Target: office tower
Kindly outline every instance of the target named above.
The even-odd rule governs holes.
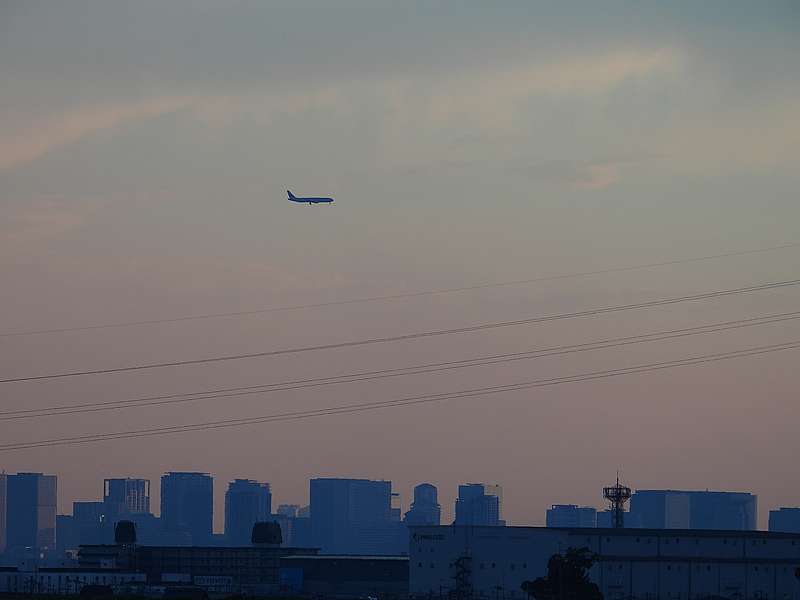
[[[7,476],[4,472],[0,474],[0,555],[6,550],[7,533]]]
[[[57,492],[57,476],[35,473],[20,473],[6,476],[7,492],[7,549],[17,552],[29,547],[40,553],[48,551],[55,551]]]
[[[502,488],[498,485],[473,484],[459,485],[459,491],[455,506],[455,525],[488,525],[493,526],[506,525],[501,516],[502,508]]]
[[[209,474],[193,472],[170,472],[161,477],[161,519],[163,528],[168,538],[174,543],[196,545],[209,545],[212,539],[213,519],[213,479]]]
[[[57,515],[56,520],[56,548],[59,555],[63,557],[65,552],[78,549],[80,543],[74,523],[74,517],[71,515]]]
[[[546,527],[584,528],[588,527],[593,528],[597,526],[597,512],[595,508],[591,507],[580,507],[576,505],[554,505],[546,512]]]
[[[768,527],[770,532],[796,533],[800,533],[800,508],[794,507],[783,507],[769,512],[769,520]]]
[[[150,513],[150,480],[129,478],[119,479],[104,479],[104,501],[106,508],[106,513],[111,521],[116,521],[120,517],[126,517],[131,514]]]
[[[438,502],[438,491],[436,487],[428,483],[424,483],[417,485],[414,489],[414,499],[409,510],[405,515],[405,521],[407,525],[440,525],[441,519],[441,508]]]
[[[671,490],[636,490],[631,499],[628,526],[642,528],[705,529],[732,530],[756,530],[757,497],[751,493]]]
[[[282,504],[278,506],[276,513],[271,517],[280,525],[284,545],[289,546],[296,545],[295,536],[295,523],[297,516],[299,505]]]
[[[237,479],[230,483],[225,496],[225,522],[224,527],[226,543],[235,546],[242,546],[250,544],[253,525],[257,522],[265,521],[271,517],[271,502],[272,498],[269,484],[245,479]]]
[[[354,479],[321,478],[310,480],[310,503],[312,544],[321,548],[322,553],[335,554],[395,554],[407,549],[407,536],[403,535],[404,529],[402,523],[392,520],[392,501],[391,482]]]
[[[111,541],[109,528],[105,508],[105,503],[98,501],[78,501],[73,503],[73,514],[72,527],[79,545],[98,544]]]

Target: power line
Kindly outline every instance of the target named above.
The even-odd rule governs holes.
[[[599,315],[628,310],[649,308],[691,301],[696,301],[799,285],[800,279],[767,283],[746,287],[720,290],[699,294],[660,299],[636,303],[598,308],[568,313],[563,313],[517,320],[482,324],[450,329],[428,331],[402,335],[319,345],[205,358],[144,364],[112,368],[75,371],[0,379],[0,383],[24,382],[40,380],[147,370],[156,368],[175,367],[284,355],[304,352],[346,348],[375,344],[403,341],[446,335],[474,332],[504,327],[523,325],[581,317]]]
[[[528,279],[514,280],[404,293],[356,298],[308,304],[271,307],[250,310],[210,313],[155,319],[33,330],[0,332],[0,337],[12,337],[62,333],[137,326],[173,323],[185,321],[213,319],[218,318],[248,316],[273,312],[296,311],[352,304],[405,299],[426,296],[456,293],[499,287],[505,287],[574,278],[578,278],[654,268],[776,251],[800,247],[800,242],[796,242],[763,248],[729,252],[690,258],[602,269],[598,270],[544,276]]]
[[[5,411],[0,411],[0,421],[5,421],[148,407],[227,398],[339,384],[344,384],[402,376],[430,373],[561,355],[685,337],[788,321],[800,318],[800,311],[702,325],[686,328],[655,332],[570,345],[564,345],[534,350],[396,368],[352,373],[326,377],[296,380],[276,383],[234,387],[139,398]]]
[[[616,369],[583,373],[568,376],[536,380],[521,383],[470,389],[447,393],[420,395],[392,400],[360,403],[300,411],[286,412],[239,419],[231,419],[192,424],[170,426],[101,434],[94,434],[18,443],[0,444],[0,451],[6,451],[58,446],[65,446],[122,439],[150,437],[195,431],[239,427],[247,425],[283,421],[300,420],[331,415],[356,413],[379,409],[413,405],[494,394],[555,385],[588,381],[619,376],[646,373],[667,369],[753,356],[785,350],[800,349],[800,339],[795,341],[758,347],[753,347],[731,352],[711,354]]]

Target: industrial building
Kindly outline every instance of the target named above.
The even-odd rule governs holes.
[[[800,535],[764,532],[650,529],[616,529],[458,526],[410,527],[410,595],[418,597],[439,597],[453,594],[462,598],[510,599],[527,597],[521,588],[522,583],[545,575],[549,558],[570,548],[587,548],[598,557],[589,574],[607,599],[657,599],[684,600],[715,597],[723,598],[800,600],[800,579],[796,576],[800,565]]]
[[[281,591],[316,598],[362,598],[367,596],[382,599],[407,598],[409,589],[409,556],[381,556],[294,555],[281,558]]]
[[[130,522],[123,521],[116,526],[116,544],[82,546],[78,554],[79,570],[88,573],[132,573],[142,577],[147,586],[191,585],[206,588],[210,591],[229,593],[273,594],[280,591],[280,559],[294,555],[310,556],[317,553],[317,549],[288,547],[283,547],[280,529],[277,523],[258,522],[252,527],[252,544],[232,547],[194,546],[148,546],[136,544],[135,526]]]

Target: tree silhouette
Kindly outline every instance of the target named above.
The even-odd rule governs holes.
[[[569,548],[565,554],[555,554],[548,560],[547,575],[532,581],[526,581],[522,583],[521,587],[524,592],[536,600],[603,600],[603,596],[598,586],[589,580],[588,571],[595,561],[594,555],[586,548]]]

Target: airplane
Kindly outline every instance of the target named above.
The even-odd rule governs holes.
[[[291,191],[287,190],[288,198],[289,201],[299,203],[307,203],[309,206],[313,204],[326,203],[333,203],[335,199],[328,197],[298,197],[294,195]]]

